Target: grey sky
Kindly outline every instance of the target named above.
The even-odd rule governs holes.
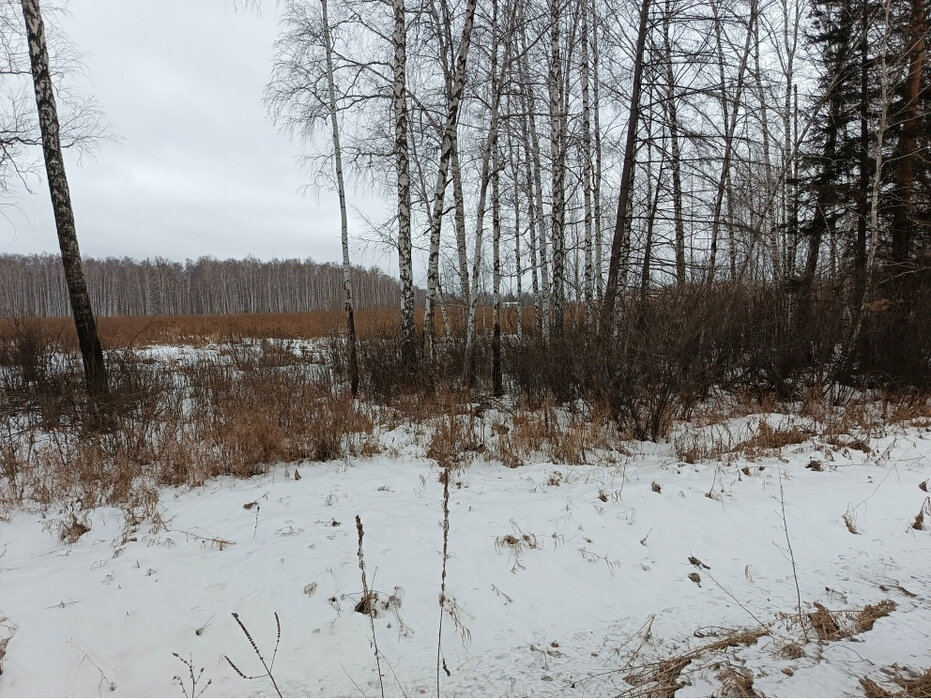
[[[95,95],[118,141],[103,143],[95,155],[78,160],[68,155],[68,171],[81,250],[87,256],[163,257],[179,260],[207,255],[218,257],[310,257],[319,261],[340,260],[338,211],[333,191],[301,193],[309,178],[294,158],[301,149],[268,120],[261,97],[269,75],[273,41],[277,34],[277,15],[271,3],[259,17],[254,12],[235,12],[233,0],[73,0],[63,24],[71,39],[84,54],[87,87]],[[13,192],[18,210],[5,209],[9,220],[0,219],[0,251],[13,253],[54,252],[58,250],[45,180],[30,183],[34,193]],[[356,252],[357,262],[394,272],[398,264],[388,250]],[[357,192],[354,199],[364,198],[366,211],[380,217],[389,207],[370,192]],[[361,221],[350,221],[356,232],[362,229]]]

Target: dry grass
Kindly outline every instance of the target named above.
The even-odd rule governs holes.
[[[444,415],[434,421],[435,426],[427,450],[427,457],[436,460],[441,467],[446,468],[462,466],[472,456],[485,451],[485,447],[481,430],[473,413],[463,414],[449,413]]]
[[[842,517],[844,522],[847,529],[850,533],[855,535],[859,534],[856,524],[855,515],[852,510],[849,510],[844,513]]]
[[[717,640],[697,647],[685,653],[658,661],[633,667],[622,679],[631,686],[617,697],[671,697],[687,683],[680,677],[686,667],[703,656],[725,650],[731,647],[748,646],[755,643],[762,637],[768,634],[764,628],[755,628],[729,632]],[[735,697],[755,697],[752,695],[739,695]],[[752,678],[749,687],[752,689]]]
[[[0,367],[4,419],[0,436],[0,507],[30,502],[41,504],[79,499],[83,509],[109,503],[121,505],[145,516],[153,513],[158,485],[199,484],[210,478],[226,474],[245,478],[265,470],[270,464],[303,460],[326,461],[352,454],[371,454],[373,447],[371,435],[376,408],[355,401],[331,376],[309,361],[269,343],[238,346],[233,354],[203,354],[183,364],[155,363],[127,349],[110,355],[111,393],[94,420],[81,390],[80,368],[74,356],[51,363],[39,362],[35,378],[26,378],[19,367]]]
[[[874,605],[867,605],[857,614],[855,626],[856,631],[860,633],[872,630],[874,625],[877,620],[890,614],[897,608],[896,603],[889,599],[885,599]]]
[[[885,599],[874,605],[868,605],[860,609],[837,611],[830,611],[818,602],[814,603],[815,611],[806,615],[811,626],[820,641],[835,641],[852,637],[857,634],[872,630],[874,625],[877,620],[887,616],[897,609],[896,603],[890,599]]]
[[[6,654],[6,649],[9,642],[15,634],[17,627],[6,617],[0,612],[0,676],[3,672],[3,660]]]
[[[911,527],[916,530],[923,530],[925,527],[925,519],[926,515],[931,519],[931,497],[926,497],[923,502],[919,511],[912,523]]]
[[[889,690],[867,677],[859,678],[866,697],[875,698],[886,698],[907,697],[911,698],[924,697],[931,697],[931,668],[919,673],[914,672],[909,669],[895,665],[881,669],[887,677],[886,682],[896,683],[900,690]]]
[[[733,449],[735,453],[742,454],[751,459],[780,452],[784,447],[803,443],[814,434],[811,430],[791,425],[773,427],[764,421],[761,421],[755,434],[749,438],[736,444]]]
[[[535,410],[518,410],[511,412],[509,419],[491,426],[495,438],[490,445],[491,454],[509,466],[517,466],[527,461],[535,460],[548,461],[558,464],[586,464],[599,461],[608,453],[617,453],[625,436],[619,432],[608,411],[602,407],[594,407],[583,411],[567,412],[558,409],[550,402]]]
[[[498,552],[507,551],[513,563],[511,571],[515,573],[519,570],[525,568],[521,562],[521,557],[525,551],[541,549],[542,547],[536,535],[525,533],[518,531],[518,534],[508,534],[495,538],[495,548]]]
[[[691,648],[671,656],[643,663],[640,659],[644,648],[651,639],[651,620],[626,643],[632,650],[626,663],[617,672],[628,685],[617,697],[671,697],[680,689],[690,684],[693,676],[713,672],[722,685],[714,697],[758,697],[751,670],[735,665],[737,657],[730,650],[755,644],[761,639],[769,638],[771,642],[761,646],[761,651],[769,649],[778,658],[794,661],[806,656],[805,646],[809,643],[809,636],[801,626],[797,613],[786,613],[758,627],[741,629],[710,627],[698,629],[693,636],[700,638],[714,637],[713,641]],[[892,600],[882,600],[876,604],[843,611],[831,611],[818,603],[807,617],[821,644],[848,639],[857,634],[870,631],[877,620],[892,613],[897,608]],[[911,697],[927,688],[929,670],[922,676],[899,674],[897,683],[910,691]],[[880,688],[868,678],[864,688]],[[876,697],[901,697],[909,694],[870,695]],[[794,669],[790,666],[781,670],[787,675],[793,675]]]
[[[760,420],[756,429],[750,428],[753,424],[749,419],[750,436],[742,440],[738,440],[733,431],[724,423],[712,424],[696,431],[692,426],[674,439],[673,443],[678,457],[681,461],[691,464],[724,459],[726,457],[741,456],[751,459],[777,455],[786,447],[804,443],[814,435],[814,431],[796,425],[787,417],[783,424],[776,427],[772,426],[764,420]]]
[[[329,337],[343,332],[346,322],[345,313],[340,310],[321,310],[301,313],[268,313],[199,315],[98,317],[98,329],[104,348],[140,347],[152,344],[166,344],[240,341],[244,338],[312,339]],[[400,324],[400,310],[393,308],[356,310],[354,316],[357,333],[361,338],[378,337],[386,328],[397,329]],[[45,335],[58,337],[65,350],[76,350],[78,346],[73,320],[69,317],[27,319]],[[18,334],[17,324],[22,324],[23,319],[0,318],[0,341]],[[480,305],[476,314],[476,325],[481,330],[489,330],[492,326],[491,309]],[[462,330],[462,315],[460,307],[449,307],[448,315],[452,334]],[[503,309],[502,326],[508,333],[517,327],[517,309]],[[524,325],[532,325],[532,310],[525,308]],[[422,327],[423,309],[416,311],[416,323]],[[442,320],[437,314],[437,331],[443,335]]]
[[[736,667],[729,664],[717,675],[718,680],[722,682],[722,686],[716,697],[741,698],[751,698],[760,697],[758,693],[753,689],[753,676],[749,669]]]
[[[689,464],[696,464],[720,459],[726,455],[733,452],[736,441],[732,433],[726,424],[714,424],[703,429],[697,430],[689,429],[682,434],[676,437],[673,443],[678,459]]]

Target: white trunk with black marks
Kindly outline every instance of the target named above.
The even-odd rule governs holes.
[[[82,357],[88,391],[93,397],[101,398],[108,393],[108,379],[101,345],[83,271],[68,183],[62,153],[58,115],[50,71],[45,31],[38,0],[21,0],[41,135],[43,153],[68,293]]]
[[[584,287],[583,296],[586,308],[586,319],[592,320],[594,312],[594,263],[593,240],[593,193],[591,117],[590,95],[588,9],[583,6],[581,13],[581,30],[580,43],[582,51],[580,63],[582,100],[582,133],[581,144],[584,221],[584,238],[583,242],[584,258]]]
[[[465,325],[466,336],[464,364],[464,384],[467,389],[471,387],[472,373],[474,357],[473,349],[475,333],[476,308],[481,270],[484,225],[490,169],[490,143],[493,138],[493,130],[497,129],[497,116],[493,114],[489,133],[483,153],[483,157],[477,210],[471,283],[472,294],[467,309]]]
[[[516,300],[516,335],[519,341],[523,338],[523,296],[522,277],[524,270],[522,265],[521,236],[522,219],[521,214],[521,166],[519,156],[519,150],[515,145],[515,136],[513,127],[506,130],[507,139],[508,163],[511,174],[511,208],[514,219],[513,225],[514,239]],[[512,94],[509,99],[509,111],[513,114],[519,113],[519,107]]]
[[[357,396],[359,384],[358,362],[352,291],[348,236],[348,220],[345,185],[344,181],[334,74],[332,40],[328,18],[327,0],[320,0],[322,9],[323,33],[327,72],[328,101],[334,154],[334,165],[340,209],[342,261],[344,300],[344,307],[347,317],[348,364],[350,378],[351,395]]]
[[[792,174],[796,157],[796,147],[793,140],[792,127],[792,98],[794,82],[794,59],[797,48],[800,7],[798,2],[794,3],[795,16],[793,22],[790,16],[790,0],[782,0],[783,18],[783,36],[785,55],[782,60],[786,83],[786,91],[782,116],[784,133],[783,156],[783,229],[785,233],[785,239],[782,246],[785,256],[783,263],[783,279],[789,279],[794,275],[795,261],[795,248],[797,231],[793,227],[792,203],[795,199]]]
[[[475,243],[471,283],[472,293],[466,316],[466,336],[464,366],[464,383],[467,389],[471,387],[472,375],[472,365],[474,358],[475,316],[481,270],[484,223],[487,204],[488,187],[492,179],[493,160],[498,147],[500,112],[500,104],[511,55],[511,45],[506,43],[503,48],[503,57],[499,68],[498,57],[499,44],[494,43],[492,47],[492,78],[490,88],[490,106],[489,125],[482,152],[482,163],[476,219]],[[515,6],[512,6],[505,34],[515,26]],[[493,24],[497,27],[497,1],[492,5],[495,13]]]
[[[441,287],[438,291],[438,295],[440,300],[438,305],[439,307],[443,323],[444,333],[444,339],[447,344],[451,343],[452,339],[452,332],[447,309],[447,304],[444,299],[444,293]]]
[[[428,264],[428,286],[424,320],[424,349],[427,356],[433,356],[433,311],[438,285],[439,253],[441,229],[450,164],[453,156],[459,112],[465,79],[465,74],[477,0],[467,0],[464,23],[448,97],[448,108],[440,150],[440,157],[430,219],[430,246]]]
[[[601,193],[602,177],[602,150],[600,112],[600,74],[599,70],[600,62],[598,36],[598,19],[596,0],[592,0],[592,13],[590,29],[591,33],[592,61],[592,80],[594,151],[594,165],[592,190],[594,213],[594,256],[596,295],[599,301],[603,298],[604,290],[604,249]]]
[[[549,102],[551,170],[551,231],[553,266],[553,303],[552,336],[561,336],[563,331],[565,294],[565,147],[564,149],[567,117],[563,109],[563,83],[560,26],[560,0],[549,0],[550,42],[550,59],[547,83]]]
[[[539,304],[542,318],[541,329],[544,336],[548,336],[550,331],[550,311],[552,304],[552,292],[549,275],[549,262],[542,180],[542,170],[539,137],[536,126],[536,103],[533,90],[520,90],[522,100],[526,100],[524,108],[527,119],[529,159],[528,166],[532,175],[536,215],[535,221],[536,231],[536,240],[539,247],[540,292],[542,298]],[[525,3],[521,2],[521,20],[522,60],[520,65],[521,79],[524,85],[530,85],[529,49],[526,33],[526,19],[523,13]]]
[[[663,32],[667,90],[665,108],[670,139],[672,179],[673,211],[675,235],[676,282],[680,287],[686,283],[685,251],[685,236],[682,200],[681,167],[681,153],[679,141],[679,130],[676,97],[676,84],[670,36],[670,27],[672,10],[670,0],[666,0],[663,21]]]
[[[492,169],[491,176],[492,198],[492,235],[493,259],[492,263],[493,281],[493,321],[492,366],[493,392],[495,396],[500,396],[503,392],[501,358],[501,298],[500,294],[501,274],[500,246],[501,240],[500,161],[500,150],[497,135],[492,148]]]
[[[514,224],[515,259],[516,288],[517,306],[516,333],[518,341],[523,340],[523,299],[522,276],[523,272],[521,246],[521,227],[520,202],[518,183],[518,165],[515,150],[511,144],[510,151],[511,161],[515,169],[515,175],[512,188],[513,198]]]
[[[538,219],[542,216],[537,207],[534,186],[534,176],[531,152],[532,148],[529,135],[527,104],[526,98],[522,91],[520,98],[522,104],[521,127],[521,141],[524,151],[524,185],[526,196],[529,220],[528,227],[529,232],[531,281],[535,314],[538,329],[544,329],[544,321],[543,306],[545,301],[540,286],[539,278],[538,245],[537,241]],[[515,182],[519,181],[516,173]]]
[[[409,166],[408,131],[408,116],[406,92],[406,21],[404,0],[393,0],[394,22],[392,40],[394,52],[393,101],[396,169],[397,173],[399,269],[402,287],[401,292],[401,332],[404,361],[409,370],[414,368],[416,359],[411,221],[411,182]]]
[[[759,100],[759,115],[761,134],[761,140],[766,198],[771,195],[774,184],[774,177],[771,154],[769,121],[768,116],[768,101],[762,80],[763,70],[760,58],[760,45],[759,22],[754,22],[754,78]],[[781,254],[778,237],[772,217],[771,207],[765,205],[760,213],[761,219],[761,233],[769,244],[774,281],[778,284],[781,280],[782,270],[779,263]]]
[[[458,139],[454,139],[451,160],[454,200],[454,224],[457,248],[458,268],[460,283],[460,291],[464,307],[468,309],[470,305],[470,293],[469,272],[467,256],[466,226],[465,215],[465,204],[460,164],[458,154]]]

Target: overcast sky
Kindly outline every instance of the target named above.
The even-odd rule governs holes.
[[[302,147],[280,133],[267,117],[261,94],[269,76],[273,42],[277,34],[277,14],[272,2],[260,14],[234,11],[234,0],[72,0],[68,17],[61,20],[71,39],[84,54],[86,88],[94,94],[118,140],[104,143],[95,155],[77,161],[73,154],[66,157],[80,245],[84,256],[162,257],[179,260],[207,255],[218,257],[310,257],[319,261],[340,261],[339,218],[335,193],[328,190],[301,192],[310,179],[296,159]],[[32,182],[33,195],[23,191],[12,193],[18,209],[5,208],[8,219],[0,218],[0,251],[12,253],[57,252],[57,242],[45,180]],[[398,263],[388,250],[356,251],[356,261],[395,273]],[[357,192],[353,198],[369,216],[382,217],[392,207],[371,192]],[[362,222],[351,218],[352,231],[361,232]]]

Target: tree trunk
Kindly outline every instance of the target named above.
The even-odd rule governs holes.
[[[411,222],[411,182],[409,165],[408,118],[406,91],[406,24],[404,0],[393,0],[394,23],[392,41],[394,52],[393,75],[393,101],[396,169],[397,173],[399,269],[402,287],[401,292],[401,330],[403,362],[408,370],[413,370],[416,364],[416,349],[414,311],[414,297]]]
[[[649,290],[651,275],[651,263],[654,229],[656,214],[662,189],[662,181],[666,163],[665,143],[661,145],[661,157],[655,184],[655,190],[653,189],[652,156],[652,133],[648,133],[647,182],[646,199],[648,206],[646,229],[644,247],[644,256],[641,274],[640,297],[641,306],[645,301]]]
[[[526,184],[529,216],[532,276],[537,324],[544,337],[548,336],[549,329],[548,266],[546,250],[541,171],[538,140],[534,115],[535,107],[532,90],[528,87],[530,78],[527,42],[524,29],[521,34],[522,40],[522,59],[519,66],[521,80],[528,89],[519,91],[519,96],[523,113],[521,117],[521,133],[525,154]],[[526,28],[526,19],[522,16],[522,27]],[[522,12],[525,3],[521,3]]]
[[[344,300],[344,307],[347,318],[348,364],[352,397],[357,395],[359,386],[359,378],[356,333],[355,329],[348,238],[348,220],[340,141],[332,55],[332,39],[328,21],[327,0],[321,0],[323,29],[327,70],[328,97],[334,155],[334,164],[340,208],[342,261]]]
[[[603,298],[604,289],[603,240],[601,190],[602,178],[602,152],[600,114],[600,105],[599,48],[597,31],[598,27],[598,17],[596,9],[595,0],[592,0],[591,44],[592,48],[592,85],[594,148],[595,161],[594,163],[592,192],[594,212],[594,258],[596,295],[599,301]]]
[[[503,390],[501,356],[501,298],[500,294],[501,274],[500,246],[501,238],[500,165],[500,149],[497,137],[493,146],[491,179],[492,197],[493,289],[493,328],[492,351],[492,370],[493,392],[496,397],[501,397]]]
[[[458,267],[462,300],[465,309],[470,308],[470,290],[467,251],[465,211],[465,204],[458,150],[458,140],[456,137],[453,144],[451,160],[454,200],[454,223],[456,239],[458,260]]]
[[[733,100],[728,106],[728,98],[724,72],[724,62],[721,19],[717,16],[717,4],[712,1],[712,8],[715,13],[715,31],[717,43],[720,77],[720,97],[725,130],[722,169],[718,182],[712,217],[710,253],[706,282],[711,283],[714,279],[718,241],[721,226],[724,198],[729,189],[731,162],[734,150],[733,144],[741,101],[742,90],[753,37],[753,27],[756,20],[756,10],[751,4],[751,13],[738,69],[738,75]],[[735,261],[732,267],[737,268]],[[732,272],[736,277],[736,269]]]
[[[900,273],[908,261],[910,244],[914,228],[912,217],[911,204],[915,165],[917,158],[917,139],[920,127],[919,106],[922,78],[924,70],[926,42],[925,0],[912,0],[907,44],[908,68],[905,84],[903,108],[901,113],[902,133],[897,149],[898,157],[895,162],[895,183],[892,207],[892,262]]]
[[[629,209],[634,177],[634,164],[637,134],[640,112],[640,98],[645,46],[651,0],[642,0],[637,40],[635,51],[633,80],[621,180],[617,215],[612,243],[608,274],[601,323],[602,332],[609,333],[614,327],[614,315],[618,291],[618,283],[621,276],[622,257],[626,256],[629,243]]]
[[[549,0],[550,39],[550,62],[547,82],[549,102],[551,171],[551,228],[553,276],[553,305],[552,336],[557,337],[562,336],[564,321],[565,283],[565,136],[567,124],[567,115],[563,109],[563,83],[560,38],[560,3],[556,0]]]
[[[584,219],[584,239],[583,243],[584,259],[584,284],[583,297],[585,304],[586,322],[591,322],[594,314],[594,278],[592,180],[592,152],[589,62],[589,39],[587,2],[581,8],[581,30],[580,43],[582,51],[580,63],[582,102],[582,123],[581,146]]]
[[[676,84],[672,58],[670,35],[670,27],[672,10],[670,0],[666,0],[663,21],[663,32],[667,89],[665,108],[670,138],[671,155],[673,208],[675,239],[676,282],[680,287],[686,283],[685,253],[685,235],[682,203],[681,158],[679,139],[679,130],[676,99]]]
[[[428,265],[428,286],[424,320],[424,351],[426,356],[433,357],[433,312],[438,284],[439,252],[441,228],[449,169],[455,143],[459,112],[465,79],[465,72],[477,0],[468,0],[464,22],[448,99],[448,108],[440,151],[440,158],[430,220],[430,247]]]
[[[59,131],[60,127],[50,71],[45,31],[38,0],[21,0],[26,30],[44,157],[54,216],[71,307],[82,357],[88,391],[93,398],[103,398],[108,392],[108,379],[101,345],[83,271],[69,189],[64,164]]]
[[[868,4],[863,1],[861,10],[860,67],[860,101],[859,106],[860,150],[857,232],[854,250],[855,308],[859,309],[865,294],[867,270],[867,226],[869,217],[870,201],[869,118],[868,87],[869,68],[868,37],[869,22],[868,17]]]

